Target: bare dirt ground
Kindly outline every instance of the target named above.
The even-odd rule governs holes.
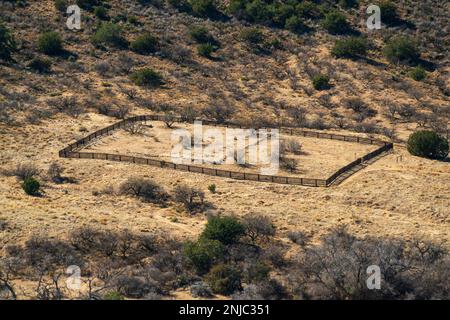
[[[302,146],[300,155],[289,153],[289,157],[297,160],[299,165],[295,172],[281,169],[275,175],[325,179],[342,167],[354,160],[376,149],[377,146],[323,139],[285,135],[281,133],[280,138],[281,144],[285,141],[294,140]],[[112,134],[96,141],[85,149],[85,151],[137,156],[166,161],[178,161],[171,158],[171,152],[178,140],[172,140],[172,133],[178,129],[186,130],[193,135],[193,124],[176,123],[172,128],[168,128],[163,122],[153,121],[146,126],[142,134],[132,134],[124,130],[116,131]],[[203,163],[202,166],[217,169],[253,173],[261,173],[262,164],[249,165],[249,143],[247,139],[245,151],[245,160],[248,165],[228,164],[213,164]],[[223,144],[222,161],[226,154],[225,146],[226,128],[220,127],[203,126],[203,131],[206,135],[207,130],[214,129],[221,133],[224,140]],[[216,141],[206,138],[202,142],[204,148],[213,147]],[[193,147],[191,154],[189,165],[194,163],[195,157]],[[271,149],[267,148],[269,154]],[[270,139],[268,145],[270,146]]]
[[[141,176],[151,178],[170,192],[178,184],[184,183],[197,187],[207,192],[206,199],[212,206],[211,211],[240,215],[252,212],[264,214],[272,218],[282,238],[288,230],[302,230],[312,233],[315,239],[337,225],[346,224],[355,235],[391,236],[407,239],[415,235],[441,242],[450,240],[450,196],[448,192],[450,185],[450,167],[448,163],[428,160],[410,156],[404,148],[397,146],[392,154],[386,156],[348,179],[341,185],[329,188],[313,188],[241,181],[139,165],[95,160],[58,159],[57,151],[75,139],[86,134],[85,130],[92,131],[113,123],[113,119],[90,113],[77,119],[67,117],[47,121],[39,126],[31,125],[11,130],[2,128],[0,141],[1,157],[0,169],[7,169],[19,162],[34,161],[42,170],[42,180],[51,161],[57,161],[67,169],[63,175],[75,179],[77,183],[55,184],[45,181],[43,197],[32,197],[25,195],[15,177],[0,176],[0,218],[7,222],[7,227],[0,235],[0,249],[8,244],[19,243],[33,235],[46,235],[63,238],[70,230],[90,225],[114,229],[129,229],[136,232],[164,232],[180,238],[193,238],[201,231],[206,220],[204,214],[191,215],[172,207],[163,208],[131,198],[102,191],[111,187],[116,187],[130,176]],[[217,194],[209,193],[206,187],[211,184],[217,184]],[[403,160],[398,163],[400,154]]]

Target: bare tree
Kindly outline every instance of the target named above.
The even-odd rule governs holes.
[[[271,220],[266,216],[255,214],[250,214],[243,217],[243,223],[246,228],[246,234],[250,239],[252,243],[256,243],[257,240],[262,238],[267,240],[270,236],[271,237],[275,235],[275,228]]]
[[[209,106],[204,109],[203,108],[203,113],[206,117],[214,119],[217,123],[222,124],[229,120],[235,112],[235,108],[226,102],[225,104],[214,104]]]
[[[305,125],[307,121],[307,113],[305,109],[301,107],[290,107],[287,111],[287,112],[289,116],[292,120],[294,125],[300,127],[306,126]]]
[[[191,212],[202,205],[203,205],[205,196],[204,192],[196,188],[190,187],[186,185],[180,185],[175,188],[174,193],[174,200],[183,204],[185,208]]]
[[[166,112],[164,115],[163,121],[164,123],[168,128],[172,128],[173,124],[176,122],[176,118],[172,112]]]
[[[142,123],[133,121],[134,122],[131,122],[127,123],[123,129],[127,132],[133,135],[142,135],[145,129],[144,125]]]

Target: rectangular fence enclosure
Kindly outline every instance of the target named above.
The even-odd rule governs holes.
[[[112,154],[88,152],[80,152],[81,149],[85,147],[92,141],[109,134],[117,129],[124,128],[131,123],[135,122],[150,121],[164,121],[164,115],[142,115],[128,118],[96,131],[81,139],[69,145],[58,152],[60,158],[94,159],[124,162],[148,165],[210,175],[241,180],[268,182],[284,184],[310,186],[313,187],[328,187],[343,174],[351,170],[364,162],[374,158],[385,152],[393,149],[393,143],[389,143],[379,140],[359,137],[302,130],[294,127],[283,127],[279,128],[280,132],[292,135],[297,135],[322,139],[328,139],[369,144],[379,145],[380,147],[343,167],[338,170],[326,179],[317,179],[279,176],[272,176],[207,168],[198,166],[179,164],[147,158],[134,157],[125,155]],[[199,119],[204,125],[235,127],[242,128],[242,125],[234,123],[219,124],[213,121],[204,119]],[[175,121],[180,122],[184,122],[180,117],[176,117]]]

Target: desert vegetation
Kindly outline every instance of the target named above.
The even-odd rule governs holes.
[[[24,281],[35,284],[23,293],[29,298],[56,300],[70,298],[117,300],[128,298],[160,299],[168,296],[172,290],[187,288],[196,296],[210,298],[217,294],[228,296],[234,299],[281,299],[292,298],[315,299],[391,299],[395,298],[438,299],[448,299],[448,252],[441,246],[431,244],[419,239],[409,242],[392,239],[367,238],[360,239],[348,233],[345,227],[338,227],[324,236],[318,244],[296,241],[295,248],[296,254],[289,258],[285,255],[287,247],[277,240],[271,221],[263,216],[253,215],[242,220],[228,216],[210,217],[198,240],[185,242],[160,234],[135,234],[128,230],[112,231],[106,229],[84,228],[76,229],[67,236],[67,240],[55,240],[43,237],[32,237],[22,245],[13,245],[6,248],[6,255],[1,258],[0,277],[3,298],[16,298],[21,294]],[[379,264],[384,275],[383,290],[368,290],[360,273],[366,268],[369,261]],[[74,291],[64,285],[66,277],[65,268],[68,264],[80,266],[81,271],[82,290]],[[15,280],[19,278],[24,280],[19,283]]]
[[[100,0],[45,0],[41,1],[0,1],[0,297],[7,299],[176,299],[181,298],[226,299],[448,299],[449,184],[448,139],[449,105],[448,4],[440,0],[407,1],[319,0],[315,1],[207,0],[104,1]],[[167,133],[184,126],[174,121],[178,117],[188,122],[205,117],[224,128],[232,122],[253,128],[297,127],[310,131],[394,142],[394,151],[375,162],[362,163],[360,170],[337,186],[325,189],[257,183],[142,166],[138,163],[59,158],[57,151],[87,135],[127,117],[148,114],[164,114],[162,123],[133,124],[86,147],[91,150],[140,157],[150,154],[164,161],[167,156],[159,146],[171,146]],[[322,177],[359,158],[364,153],[349,142],[323,143],[314,138],[291,139],[282,135],[280,164],[282,175]],[[380,5],[383,29],[369,31],[365,24],[367,5]],[[365,272],[369,265],[379,265],[382,275],[382,290],[367,290]],[[67,5],[76,4],[82,8],[81,31],[67,28]],[[66,287],[67,266],[80,267],[82,284],[77,292]],[[242,166],[235,170],[257,170]]]

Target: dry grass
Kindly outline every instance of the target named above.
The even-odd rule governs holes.
[[[297,155],[289,153],[289,157],[297,160],[299,165],[296,173],[280,169],[279,175],[325,179],[340,168],[354,160],[376,149],[376,146],[345,142],[333,140],[293,136],[281,134],[280,141],[295,140],[302,146],[301,154]],[[141,135],[131,134],[123,130],[117,131],[110,135],[95,142],[84,150],[88,151],[115,154],[130,155],[172,162],[171,153],[172,149],[176,143],[172,139],[173,130],[179,129],[186,130],[193,135],[193,125],[178,123],[172,128],[167,128],[163,122],[151,122],[152,127],[148,126]],[[202,166],[217,169],[251,173],[260,173],[261,165],[249,165],[242,166],[235,164],[213,164],[203,163]],[[215,129],[221,134],[225,142],[226,129],[222,127],[203,126],[203,133],[210,129]],[[206,139],[202,142],[203,148],[214,147],[215,139]],[[249,149],[245,148],[245,154],[246,164],[249,160]],[[222,155],[226,154],[224,144]],[[192,160],[195,160],[193,149],[192,151]]]

